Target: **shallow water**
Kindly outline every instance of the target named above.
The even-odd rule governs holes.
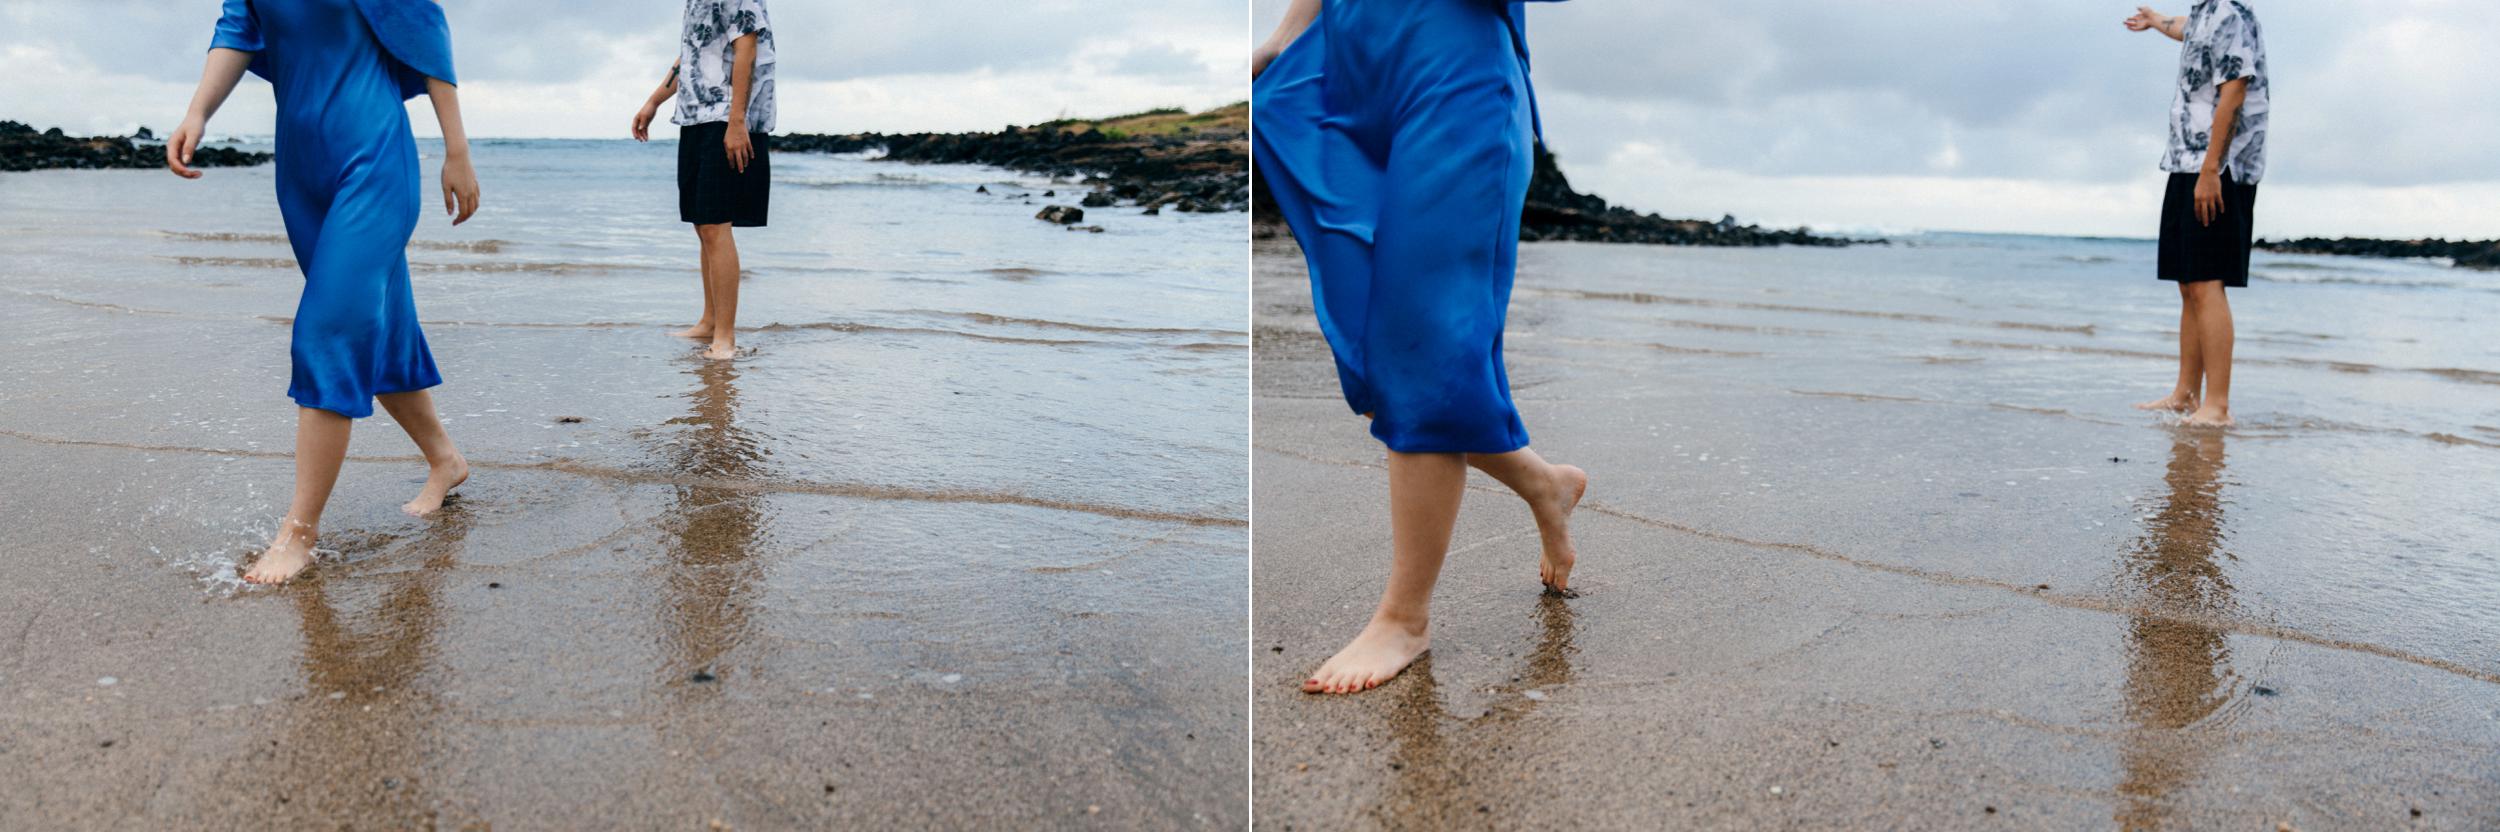
[[[1382,450],[1340,400],[1297,250],[1285,239],[1254,246],[1256,478],[1254,801],[1261,821],[1300,827],[1523,826],[1906,828],[2481,828],[2500,792],[2500,508],[2500,347],[2488,335],[2500,307],[2500,277],[2435,264],[2258,254],[2259,283],[2231,293],[2240,331],[2233,431],[2192,431],[2129,407],[2166,391],[2175,375],[2176,290],[2155,280],[2149,242],[1930,235],[1885,248],[1729,250],[1576,244],[1525,245],[1505,345],[1510,381],[1540,454],[1589,469],[1592,488],[1573,520],[1579,597],[1557,604],[1533,583],[1538,537],[1529,513],[1496,482],[1474,476],[1433,604],[1432,651],[1381,690],[1350,697],[1308,697],[1297,685],[1362,624],[1388,568]]]
[[[447,382],[436,394],[456,436],[487,458],[652,472],[686,469],[663,450],[693,407],[735,410],[736,432],[712,438],[751,449],[744,473],[782,481],[907,490],[1234,523],[1243,515],[1239,215],[1145,217],[1128,208],[1093,212],[1106,234],[1072,233],[1032,219],[1026,200],[970,193],[981,184],[1003,194],[1082,190],[981,167],[908,165],[790,153],[777,159],[774,226],[742,232],[741,344],[756,354],[726,370],[708,369],[663,334],[697,312],[693,235],[674,219],[673,147],[622,142],[484,141],[476,148],[488,208],[459,229],[429,216],[411,249],[421,313]],[[286,329],[299,283],[263,169],[217,170],[198,183],[149,172],[46,173],[0,178],[1,299],[18,357],[0,365],[0,383],[46,396],[12,398],[9,428],[68,438],[285,451],[292,424],[282,416]],[[385,432],[366,430],[358,453],[405,453]]]
[[[1598,459],[1599,501],[1633,514],[1742,539],[1796,544],[1876,568],[2050,594],[2075,605],[2171,612],[2197,621],[2392,654],[2486,679],[2500,679],[2500,472],[2500,343],[2489,336],[2500,315],[2500,275],[2427,262],[2257,253],[2252,287],[2230,293],[2238,329],[2233,430],[2206,436],[2129,406],[2167,391],[2175,374],[2177,292],[2154,278],[2150,241],[1938,234],[1846,249],[1720,250],[1568,244],[1526,246],[1507,341],[1514,384],[1539,447],[1552,459]],[[1263,396],[1330,399],[1335,384],[1313,342],[1299,265],[1268,262],[1280,246],[1260,249],[1260,327],[1294,335],[1260,342],[1259,387]]]
[[[742,231],[741,361],[703,362],[669,332],[698,312],[695,237],[675,216],[672,145],[621,142],[479,142],[485,209],[464,227],[428,215],[411,248],[419,310],[446,383],[434,395],[477,473],[440,519],[413,521],[395,510],[422,481],[411,447],[386,416],[361,422],[323,529],[325,558],[306,581],[282,590],[240,588],[231,569],[266,540],[288,498],[294,407],[286,398],[288,321],[300,286],[273,202],[270,169],[217,169],[195,183],[148,170],[0,175],[0,452],[14,569],[69,569],[51,588],[0,591],[0,629],[53,635],[0,648],[0,697],[30,737],[11,758],[34,769],[96,753],[96,734],[129,737],[102,773],[0,788],[0,812],[29,807],[91,825],[495,824],[562,825],[1044,822],[1097,807],[1106,820],[1164,826],[1239,817],[1247,431],[1241,214],[1140,216],[1132,207],[1088,212],[1104,233],[1070,232],[1031,218],[1054,188],[1071,204],[1083,188],[990,169],[790,154],[777,158],[773,226]],[[234,782],[283,779],[271,770],[329,772],[288,804],[226,800]],[[901,799],[932,787],[967,797],[948,807]],[[99,676],[119,678],[106,700],[90,694]]]

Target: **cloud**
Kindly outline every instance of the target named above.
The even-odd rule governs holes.
[[[989,129],[1069,115],[1106,115],[1160,106],[1211,107],[1243,99],[1248,50],[1239,0],[1028,0],[925,0],[897,5],[847,0],[769,0],[778,46],[777,91],[783,129],[812,131]],[[674,59],[681,3],[599,0],[445,0],[463,76],[462,99],[472,134],[514,137],[621,135],[624,123]],[[0,0],[0,67],[13,81],[0,89],[0,117],[91,132],[124,132],[139,125],[168,129],[186,104],[220,6],[213,0],[85,0],[79,3]],[[266,133],[270,110],[267,85],[249,80],[214,125],[219,132]],[[415,120],[421,133],[433,133],[432,118],[420,100]]]
[[[1530,5],[1527,26],[1548,139],[1579,185],[1627,205],[1695,217],[1734,211],[1747,218],[1822,225],[2149,234],[2161,174],[2157,170],[2178,47],[2159,35],[2126,32],[2118,23],[2136,3],[2047,3],[2036,0],[1783,0],[1757,3],[1599,2]],[[2500,109],[2486,105],[2485,79],[2500,75],[2500,10],[2477,0],[2251,0],[2265,26],[2275,93],[2268,178],[2258,214],[2261,233],[2365,233],[2500,236],[2500,202],[2476,200],[2500,190]],[[1286,0],[1253,0],[1259,38],[1281,17]]]

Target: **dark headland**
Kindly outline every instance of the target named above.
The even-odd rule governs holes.
[[[843,153],[884,151],[881,159],[900,162],[980,164],[1075,181],[1093,191],[1082,198],[1085,208],[1102,208],[1129,202],[1156,214],[1165,209],[1206,214],[1248,209],[1248,104],[1241,103],[1194,114],[1173,107],[1106,119],[1067,119],[995,132],[927,133],[784,134],[773,138],[777,151]]]
[[[2261,241],[2257,244],[2262,249],[2285,253],[2406,258],[2450,258],[2456,267],[2500,271],[2500,240],[2480,241],[2450,241],[2443,239],[2392,240],[2361,238],[2321,238],[2311,237],[2294,240]]]
[[[1835,247],[1888,241],[1817,236],[1807,229],[1766,229],[1757,225],[1741,224],[1731,215],[1715,221],[1668,218],[1654,213],[1644,214],[1608,203],[1603,197],[1575,191],[1551,154],[1541,144],[1536,151],[1535,168],[1523,211],[1521,237],[1523,241],[1573,241],[1686,246],[1757,247],[1788,245]],[[1257,187],[1254,236],[1263,239],[1289,233],[1264,187]]]
[[[51,169],[131,169],[164,167],[165,161],[162,143],[145,127],[130,137],[70,137],[57,127],[41,131],[20,122],[0,120],[0,171],[18,172]],[[211,146],[198,148],[191,163],[194,167],[245,167],[267,163],[272,157],[270,153]]]

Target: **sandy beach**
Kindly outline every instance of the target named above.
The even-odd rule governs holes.
[[[1433,652],[1379,691],[1327,699],[1298,693],[1297,682],[1365,621],[1387,572],[1386,482],[1379,447],[1341,403],[1290,239],[1255,248],[1254,804],[1259,828],[1770,828],[2483,829],[2500,822],[2500,663],[2495,663],[2495,511],[2480,487],[2500,470],[2500,392],[2481,374],[2500,365],[2467,325],[2500,300],[2492,290],[2437,265],[2260,255],[2261,284],[2233,295],[2241,317],[2240,429],[2189,432],[2127,407],[2167,386],[2176,294],[2151,280],[2149,243],[1976,238],[1833,250],[1719,250],[1553,243],[1526,246],[1505,349],[1525,420],[1546,458],[1587,466],[1596,480],[1574,526],[1582,557],[1572,601],[1539,594],[1535,527],[1523,505],[1477,474],[1436,596]]]
[[[46,828],[774,829],[867,826],[1237,827],[1246,822],[1243,582],[1247,541],[1240,217],[1100,212],[1105,234],[1071,234],[977,188],[1039,191],[1054,184],[994,169],[793,155],[779,160],[774,226],[747,234],[744,359],[703,363],[665,332],[695,308],[694,237],[675,221],[670,147],[656,142],[488,142],[476,149],[489,209],[457,232],[430,217],[412,249],[421,314],[448,382],[436,396],[478,474],[437,520],[398,514],[424,470],[387,416],[361,423],[324,527],[324,560],[286,589],[241,589],[232,574],[273,529],[291,480],[286,324],[300,281],[279,232],[267,169],[219,170],[197,184],[146,171],[11,174],[0,182],[0,316],[10,354],[0,361],[0,501],[11,520],[0,601],[0,827],[43,817]]]

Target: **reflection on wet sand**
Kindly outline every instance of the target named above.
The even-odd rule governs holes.
[[[311,818],[358,818],[391,825],[449,821],[431,777],[429,737],[450,719],[438,685],[445,681],[437,638],[447,621],[438,597],[464,546],[475,516],[457,501],[443,507],[432,526],[386,557],[324,565],[314,577],[288,588],[301,619],[306,700],[283,709],[278,735],[255,761],[273,766],[272,776],[250,775],[244,788],[293,783],[311,775],[319,785],[298,790],[279,785],[274,800]],[[345,537],[340,548],[349,555],[390,550],[403,541],[389,536]]]
[[[1451,714],[1433,675],[1429,653],[1408,669],[1396,683],[1403,686],[1387,719],[1396,744],[1391,763],[1399,775],[1386,799],[1372,809],[1376,819],[1387,828],[1453,828],[1482,825],[1491,805],[1511,784],[1477,783],[1470,781],[1469,763],[1496,757],[1513,757],[1537,753],[1534,744],[1547,741],[1545,733],[1520,729],[1514,724],[1537,708],[1554,689],[1568,684],[1573,677],[1575,612],[1563,598],[1547,593],[1539,597],[1536,614],[1542,632],[1507,694],[1481,715],[1469,720]]]
[[[2124,830],[2149,830],[2172,826],[2170,796],[2197,780],[2219,737],[2211,722],[2234,702],[2238,686],[2225,633],[2189,622],[2225,614],[2233,604],[2222,545],[2228,536],[2224,515],[2224,432],[2182,429],[2176,433],[2165,479],[2166,494],[2124,565],[2124,579],[2143,595],[2150,607],[2170,615],[2134,617],[2130,622],[2124,715],[2129,725],[2120,750],[2124,777],[2118,787],[2121,799],[2116,820]]]
[[[724,485],[751,481],[763,474],[763,441],[738,423],[737,369],[733,363],[707,361],[691,371],[699,385],[686,396],[692,402],[688,413],[665,423],[685,429],[672,432],[658,450],[673,471],[701,478],[672,488],[672,501],[658,522],[667,537],[671,565],[663,579],[662,601],[667,652],[662,661],[662,685],[683,690],[710,690],[714,681],[729,674],[721,659],[752,634],[751,599],[761,579],[761,565],[753,558],[768,519],[763,504],[769,495]]]

